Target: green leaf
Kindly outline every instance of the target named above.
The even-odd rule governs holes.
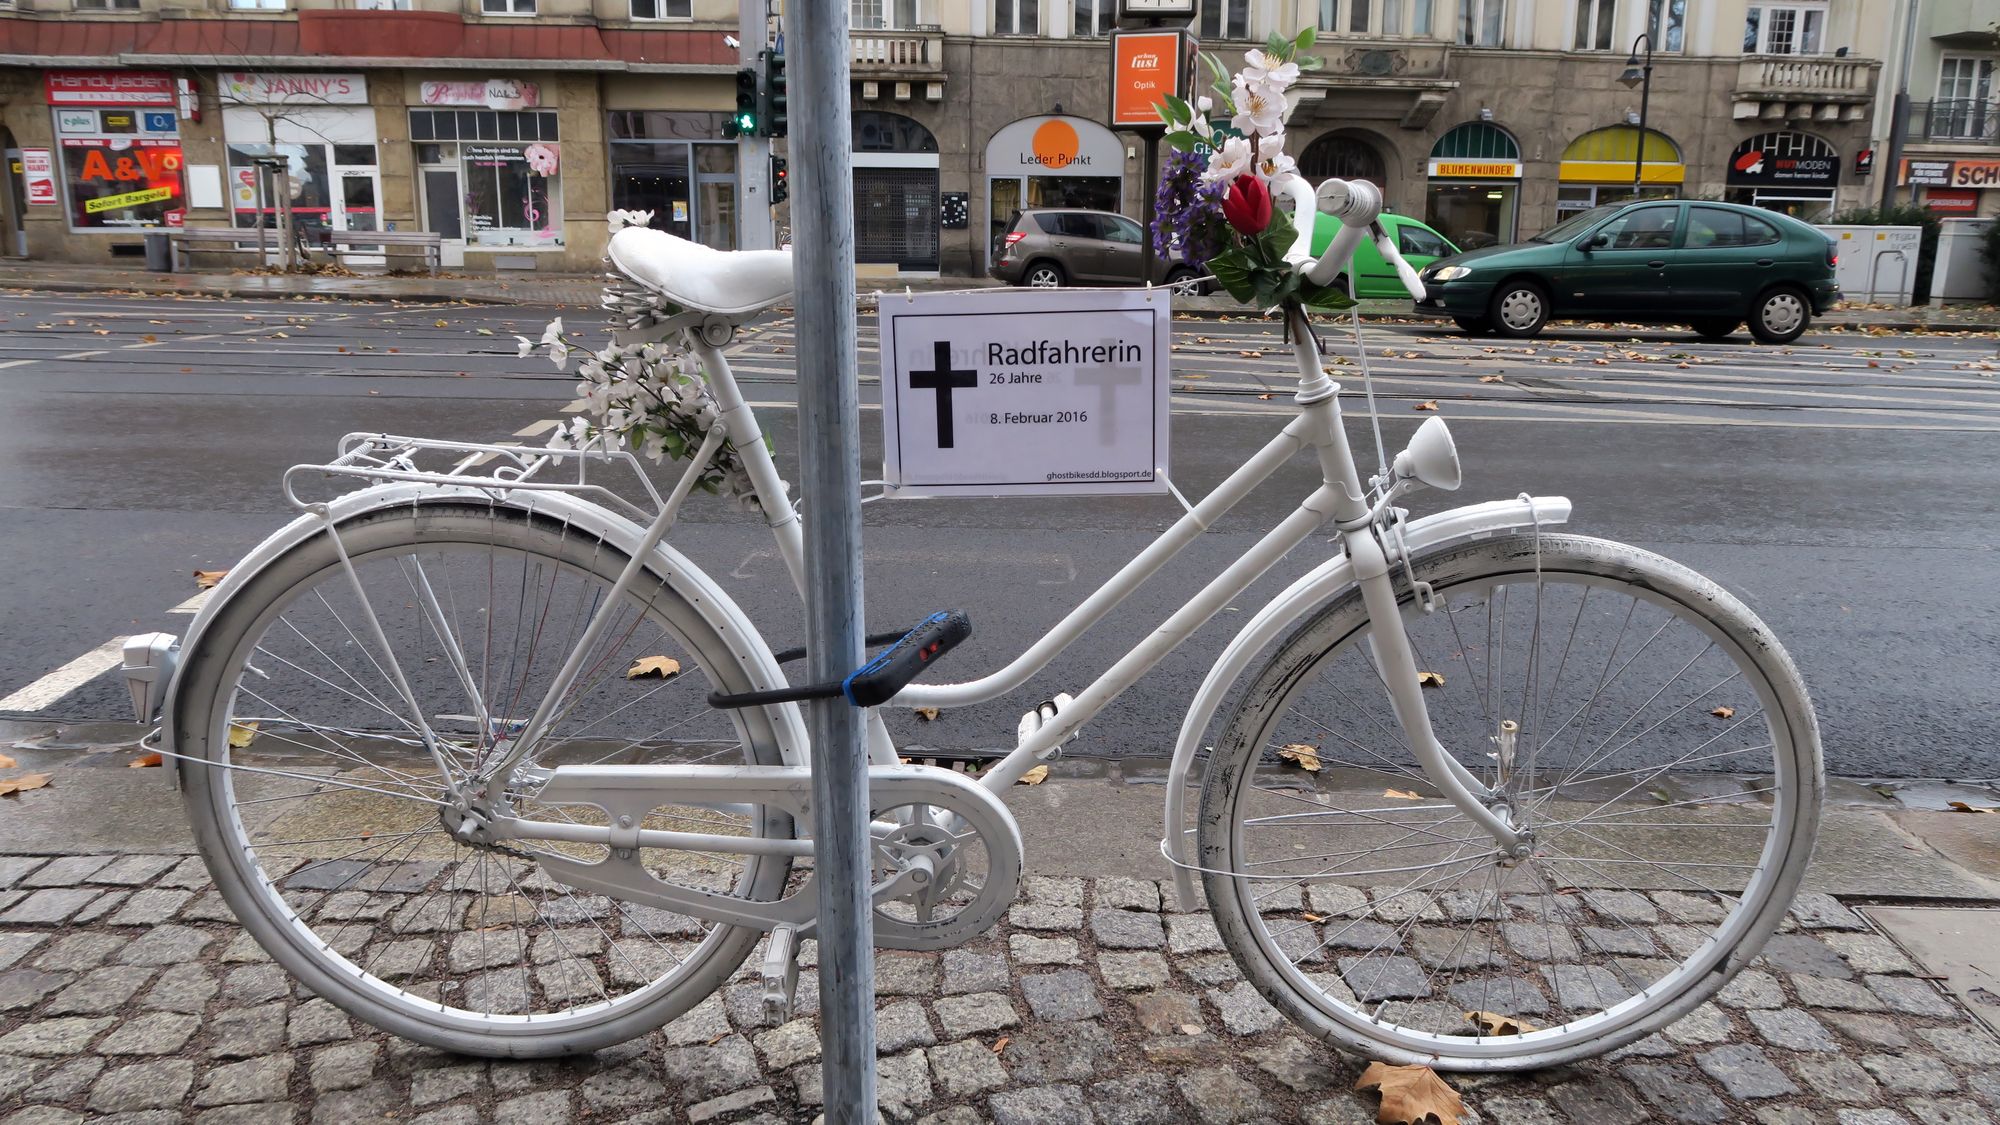
[[[1190,131],[1181,130],[1166,133],[1162,139],[1170,147],[1178,151],[1190,151],[1202,142],[1202,138]]]
[[[1173,122],[1182,123],[1191,121],[1194,114],[1192,107],[1183,99],[1173,94],[1168,94],[1162,99],[1166,106],[1174,111],[1175,116],[1168,119]]]
[[[1251,262],[1240,248],[1232,247],[1209,261],[1208,268],[1219,284],[1238,301],[1249,302],[1253,295],[1252,277],[1254,270]]]
[[[1316,36],[1315,28],[1308,24],[1299,33],[1294,41],[1294,45],[1297,50],[1304,50],[1313,46]]]
[[[1274,30],[1268,37],[1265,45],[1267,53],[1274,56],[1280,56],[1281,60],[1289,54],[1290,43],[1276,32]]]
[[[1271,223],[1257,236],[1256,243],[1260,257],[1268,264],[1289,270],[1283,265],[1285,253],[1296,239],[1297,233],[1288,211],[1274,198]]]
[[[1324,66],[1324,60],[1317,56],[1302,55],[1294,60],[1302,71],[1317,70]]]
[[[1309,307],[1324,311],[1336,311],[1352,307],[1356,303],[1337,287],[1302,284],[1300,288],[1301,299]]]
[[[1201,58],[1207,65],[1217,84],[1226,90],[1230,85],[1230,74],[1224,65],[1214,53],[1202,53]]]

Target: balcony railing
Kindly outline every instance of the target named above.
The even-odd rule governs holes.
[[[1929,102],[1911,103],[1908,134],[1912,141],[1985,145],[2000,145],[2000,101],[1976,99],[1942,99]]]
[[[852,72],[857,77],[908,77],[940,74],[943,69],[943,33],[938,27],[894,30],[854,29],[850,34]]]
[[[1780,55],[1744,56],[1740,63],[1736,89],[1737,96],[1751,96],[1774,100],[1865,100],[1872,93],[1879,64],[1875,60],[1818,56]]]

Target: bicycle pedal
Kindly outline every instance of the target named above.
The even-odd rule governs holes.
[[[1059,693],[1051,699],[1044,700],[1022,716],[1017,728],[1017,745],[1054,720],[1066,709],[1074,705],[1074,697],[1067,693]],[[1074,740],[1080,732],[1080,728],[1072,731],[1058,743],[1058,747]]]
[[[766,1018],[780,1024],[790,1021],[794,1007],[798,975],[797,953],[798,949],[797,930],[790,926],[781,926],[773,931],[765,951],[761,969],[764,991],[762,999],[763,1012]]]

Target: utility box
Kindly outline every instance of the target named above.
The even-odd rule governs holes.
[[[1834,240],[1837,256],[1835,279],[1845,300],[1873,303],[1908,305],[1913,301],[1922,228],[1897,226],[1846,226],[1822,225],[1817,228]]]
[[[1929,301],[1934,307],[1954,302],[1982,303],[1991,300],[1999,286],[1989,274],[1989,270],[2000,269],[2000,264],[1990,265],[1982,258],[1982,247],[1987,230],[2000,219],[1950,218],[1942,221],[1929,292]]]
[[[152,272],[173,272],[173,265],[169,232],[164,231],[147,231],[144,235],[144,242],[146,269]]]

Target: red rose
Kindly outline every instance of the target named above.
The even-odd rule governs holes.
[[[1257,236],[1269,226],[1272,215],[1272,200],[1264,183],[1253,174],[1245,173],[1234,180],[1221,205],[1224,217],[1236,230],[1247,236]]]

